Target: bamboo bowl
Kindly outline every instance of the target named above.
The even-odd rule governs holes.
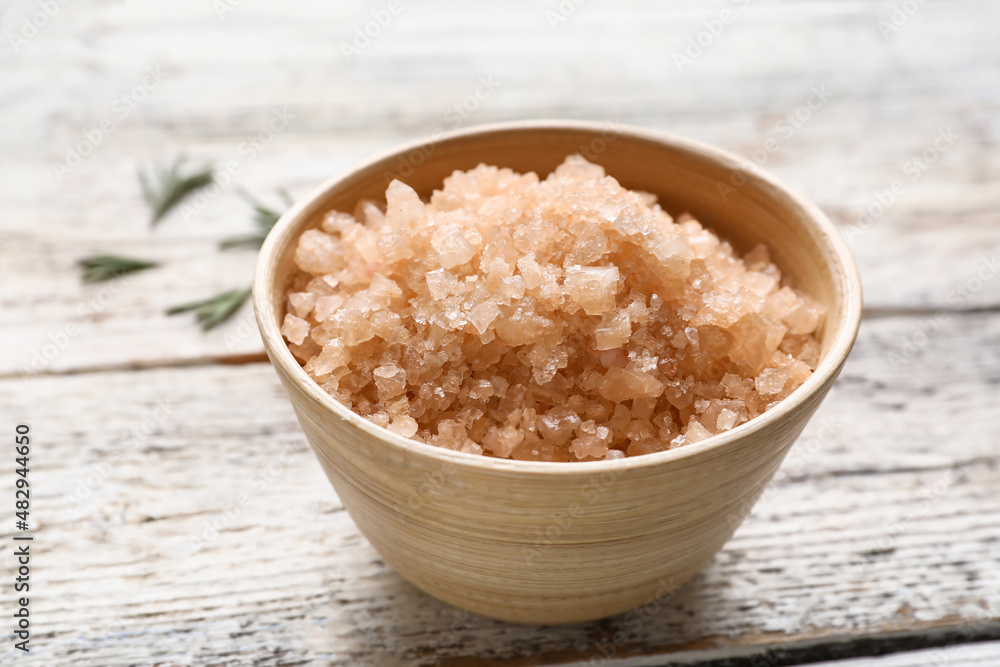
[[[254,308],[265,346],[318,460],[360,530],[393,568],[422,590],[446,602],[489,617],[521,623],[559,624],[592,620],[623,612],[682,584],[707,563],[735,531],[834,382],[854,342],[861,316],[861,281],[845,244],[821,211],[767,174],[746,170],[746,161],[700,143],[637,128],[560,121],[515,123],[477,127],[406,145],[332,178],[282,216],[260,251],[254,285]],[[546,175],[569,154],[578,152],[600,164],[626,187],[655,193],[666,210],[674,214],[687,211],[743,252],[759,241],[766,242],[774,260],[803,290],[826,306],[821,362],[811,378],[773,410],[730,431],[678,449],[621,460],[583,463],[522,462],[465,454],[407,440],[365,420],[338,403],[306,375],[278,333],[284,314],[284,293],[297,237],[333,209],[351,211],[359,198],[383,199],[388,182],[396,176],[426,196],[455,169],[468,170],[481,162]]]

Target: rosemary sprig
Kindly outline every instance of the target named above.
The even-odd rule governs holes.
[[[78,260],[78,264],[83,270],[82,277],[83,283],[91,283],[109,280],[124,274],[143,270],[157,266],[156,262],[113,255],[95,255]]]
[[[202,325],[203,330],[207,331],[228,319],[238,310],[251,294],[251,288],[224,292],[214,297],[173,307],[166,311],[166,315],[173,315],[191,311],[195,311],[197,321]]]
[[[222,240],[219,245],[220,249],[225,250],[242,246],[260,247],[268,234],[284,212],[278,211],[264,204],[245,191],[241,191],[240,195],[250,204],[254,211],[254,220],[257,230],[253,233],[229,237]],[[285,210],[293,204],[292,198],[284,189],[277,190],[286,202]]]
[[[157,173],[151,176],[139,171],[138,176],[145,198],[152,210],[151,225],[156,225],[167,213],[188,196],[211,183],[214,177],[212,165],[207,165],[191,173],[183,174],[180,168],[185,159],[179,155],[170,168],[160,168]],[[157,183],[150,182],[154,176]]]

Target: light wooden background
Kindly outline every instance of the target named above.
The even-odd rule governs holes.
[[[583,2],[563,21],[549,25],[558,1],[487,3],[400,0],[404,9],[349,63],[339,46],[386,3],[242,0],[220,17],[210,0],[69,2],[15,52],[11,39],[41,4],[0,0],[0,314],[0,429],[28,420],[33,430],[32,653],[15,657],[11,648],[12,459],[1,474],[2,664],[110,666],[127,665],[770,665],[838,658],[841,666],[1000,665],[1000,279],[996,278],[1000,256],[1000,4],[988,0],[921,3],[888,35],[878,25],[893,18],[893,3],[851,1]],[[231,322],[205,335],[186,317],[165,318],[165,307],[249,284],[253,251],[216,252],[217,239],[251,228],[237,185],[265,198],[280,186],[301,197],[326,177],[375,152],[456,124],[448,110],[474,94],[483,76],[496,88],[460,124],[543,117],[609,120],[667,130],[748,155],[774,138],[766,166],[816,201],[842,228],[862,268],[867,313],[855,351],[833,392],[759,506],[713,563],[677,594],[635,614],[563,629],[513,626],[467,615],[423,595],[388,569],[356,530],[308,449],[274,373],[264,360],[248,306]],[[134,170],[181,152],[198,161],[239,161],[240,174],[189,221],[175,213],[151,233]],[[98,250],[154,258],[164,265],[119,284],[81,286],[75,260]],[[117,125],[79,166],[59,179],[52,166],[105,118]],[[727,7],[735,18],[698,57],[679,71],[673,56]],[[239,145],[260,132],[276,108],[295,118],[251,159]],[[141,83],[147,67],[162,72],[162,79],[124,119],[114,101]],[[815,85],[825,87],[829,99],[793,131],[780,122],[806,102]],[[898,178],[905,186],[882,215],[859,227],[857,210],[870,205]],[[929,149],[940,131],[957,137],[916,180],[909,160]]]

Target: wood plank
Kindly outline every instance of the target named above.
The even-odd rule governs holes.
[[[203,3],[187,0],[172,4],[170,13],[136,5],[67,7],[19,53],[0,59],[0,92],[11,128],[0,140],[0,261],[5,277],[0,283],[0,375],[180,363],[260,352],[259,342],[245,318],[204,336],[185,318],[165,318],[165,307],[245,284],[252,270],[252,252],[214,253],[214,242],[248,228],[250,222],[234,185],[214,199],[189,224],[176,215],[151,234],[134,176],[135,167],[185,151],[193,160],[242,161],[235,183],[263,196],[282,186],[301,196],[326,177],[379,150],[453,124],[447,110],[476,91],[480,77],[494,77],[499,85],[462,124],[531,117],[611,118],[687,135],[749,156],[771,139],[778,143],[764,165],[814,199],[846,230],[863,272],[868,306],[876,309],[996,307],[1000,302],[1000,280],[977,281],[977,273],[1000,252],[997,129],[990,121],[1000,109],[1000,47],[990,27],[998,6],[984,0],[924,6],[888,41],[875,28],[888,8],[867,2],[753,3],[688,70],[678,71],[671,56],[718,11],[672,3],[587,4],[552,30],[541,7],[526,1],[472,11],[454,0],[406,10],[352,63],[342,59],[338,45],[371,10],[357,2],[321,8],[299,0],[279,20],[266,4],[245,3],[221,20]],[[85,305],[102,297],[102,287],[80,287],[74,260],[93,251],[130,253],[163,261],[165,268],[139,276],[95,315]],[[110,116],[117,127],[78,168],[57,183],[51,167],[88,131]],[[273,108],[286,106],[296,118],[251,160],[240,154],[240,144],[265,126]],[[111,110],[112,102],[140,82],[147,67],[161,66],[164,80],[122,121]],[[914,182],[904,170],[908,160],[931,145],[940,129],[950,127],[959,135],[954,144]],[[898,178],[906,187],[882,216],[860,230],[856,210],[870,205]],[[816,85],[828,86],[830,99],[789,136],[784,120],[806,101]],[[71,326],[82,329],[49,359],[36,356],[52,349]],[[296,29],[294,45],[284,38]]]
[[[902,636],[932,636],[946,642],[1000,637],[1000,510],[994,500],[1000,473],[994,439],[1000,424],[995,408],[1000,371],[1000,315],[981,313],[961,317],[960,327],[941,329],[920,360],[893,372],[885,360],[895,341],[919,326],[919,318],[883,318],[866,322],[855,353],[827,401],[761,501],[730,543],[694,581],[649,608],[597,623],[557,628],[515,626],[476,617],[429,599],[388,569],[356,530],[309,452],[273,371],[265,364],[153,369],[0,380],[0,400],[12,418],[30,421],[35,439],[32,480],[37,521],[34,618],[37,648],[24,664],[62,665],[197,664],[465,665],[600,664],[614,665],[711,664],[867,641],[873,652]],[[0,558],[5,579],[16,567],[7,551]]]
[[[1000,642],[985,642],[965,645],[953,645],[939,648],[908,652],[872,658],[863,658],[831,662],[816,663],[814,667],[926,667],[930,665],[948,665],[952,667],[986,667],[1000,663]]]

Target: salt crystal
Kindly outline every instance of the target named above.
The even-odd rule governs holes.
[[[720,385],[725,389],[727,395],[734,398],[741,399],[745,398],[746,394],[746,389],[740,376],[730,373],[726,373],[720,381]]]
[[[767,247],[762,244],[757,244],[752,250],[745,255],[743,260],[747,269],[754,272],[759,272],[766,268],[771,262]]]
[[[440,263],[443,268],[448,269],[464,264],[472,259],[475,255],[475,250],[469,243],[465,236],[460,232],[455,232],[444,239],[437,248],[440,259]]]
[[[600,388],[600,394],[612,402],[619,402],[639,398],[655,398],[661,395],[664,389],[664,384],[648,373],[637,373],[622,368],[612,367],[606,373]]]
[[[500,315],[500,311],[494,302],[487,301],[475,307],[470,313],[468,318],[470,322],[480,334],[485,333],[491,323]]]
[[[719,413],[716,424],[717,430],[722,431],[730,430],[735,424],[739,414],[729,408],[723,408]]]
[[[288,296],[291,307],[297,317],[302,318],[308,317],[314,306],[317,300],[317,294],[309,292],[291,292]]]
[[[743,287],[760,296],[765,297],[773,292],[778,284],[778,280],[773,276],[756,272],[746,272],[738,277]]]
[[[578,459],[588,458],[603,458],[607,453],[611,439],[610,429],[602,425],[598,425],[592,420],[588,420],[579,426],[580,435],[573,439],[568,450]]]
[[[758,392],[763,395],[777,394],[781,391],[791,375],[787,368],[765,368],[755,380],[755,386]]]
[[[418,223],[425,213],[425,206],[415,191],[400,181],[395,179],[389,184],[386,194],[387,207],[386,214],[386,223],[394,229],[400,229]]]
[[[471,440],[467,439],[459,451],[469,454],[474,454],[479,455],[483,453],[483,448]]]
[[[501,295],[508,299],[519,299],[523,297],[525,293],[525,286],[523,278],[518,275],[507,277],[502,279]]]
[[[691,245],[683,236],[673,235],[664,239],[653,248],[653,254],[660,262],[663,270],[669,274],[672,279],[685,279],[690,273],[690,262],[694,255]]]
[[[370,285],[368,289],[369,293],[381,297],[385,297],[387,300],[398,296],[402,296],[403,293],[397,283],[379,273],[374,273],[371,278]],[[386,301],[383,306],[389,305]]]
[[[576,428],[581,424],[581,419],[571,408],[558,405],[539,417],[538,422],[539,433],[547,440],[555,444],[567,442]]]
[[[372,314],[370,320],[373,332],[378,336],[388,343],[405,343],[409,338],[409,331],[403,326],[401,316],[394,312],[383,310]]]
[[[386,222],[386,214],[383,209],[375,202],[370,200],[360,200],[355,210],[354,216],[358,221],[362,221],[368,227],[374,229],[383,226]]]
[[[354,216],[347,213],[332,211],[325,216],[321,224],[321,229],[328,234],[340,234],[356,224],[356,220]]]
[[[286,337],[291,343],[298,345],[302,344],[309,332],[311,327],[307,321],[288,313],[285,316],[281,330],[282,335]]]
[[[451,273],[442,268],[428,272],[425,276],[425,280],[430,294],[433,299],[441,300],[450,295],[460,293],[460,287],[457,278]]]
[[[617,291],[620,274],[617,266],[591,267],[574,266],[567,269],[564,286],[569,297],[583,308],[588,315],[600,315],[613,308]]]
[[[375,232],[361,225],[356,225],[342,234],[345,259],[358,259],[369,264],[379,262],[381,258],[377,246],[377,238]]]
[[[628,354],[623,348],[617,348],[601,351],[599,357],[600,364],[607,369],[612,367],[623,368],[628,364]]]
[[[541,385],[550,382],[559,370],[566,367],[568,363],[568,352],[566,348],[561,346],[553,346],[546,344],[535,344],[529,351],[527,357],[528,362],[531,366],[535,382]]]
[[[689,344],[696,352],[699,348],[700,341],[699,332],[697,328],[692,327],[688,327],[684,329],[685,338],[686,337]]]
[[[774,319],[780,320],[797,309],[803,304],[802,300],[796,292],[789,287],[784,287],[766,297],[765,306],[765,314]]]
[[[788,326],[789,333],[797,334],[807,334],[816,330],[823,312],[822,306],[810,300],[804,300],[799,307],[785,315],[782,321]]]
[[[321,296],[315,300],[315,308],[314,313],[315,319],[319,322],[325,321],[343,305],[345,301],[343,297],[339,295],[333,295],[329,296]]]
[[[411,437],[417,433],[418,428],[418,424],[416,420],[409,416],[400,416],[393,419],[387,428],[400,436],[407,437]]]
[[[404,370],[390,363],[382,365],[374,369],[373,374],[379,397],[380,402],[385,402],[400,395],[405,392],[406,386],[406,375]]]
[[[297,266],[304,271],[316,275],[323,274],[335,269],[342,254],[340,241],[319,230],[312,229],[306,231],[301,235],[293,258]]]
[[[595,350],[606,350],[623,347],[628,341],[632,332],[629,310],[622,310],[610,318],[605,317],[601,324],[595,328]]]
[[[483,446],[498,456],[504,458],[508,457],[523,440],[525,436],[523,432],[512,426],[505,426],[501,428],[493,427],[486,435],[484,439]]]
[[[692,443],[708,438],[713,434],[701,425],[699,421],[692,419],[688,424],[684,434],[687,442]]]
[[[343,335],[344,343],[349,347],[356,346],[374,337],[375,334],[370,322],[363,313],[353,310],[341,310],[337,314]]]
[[[528,289],[535,289],[541,285],[542,279],[542,275],[538,264],[532,255],[528,254],[518,259],[516,263],[521,276],[523,278],[524,286]]]
[[[349,360],[349,356],[343,343],[340,339],[332,339],[330,342],[323,346],[322,351],[305,364],[305,371],[315,376],[321,376],[326,375],[336,369],[347,365]]]
[[[312,294],[314,298],[322,296],[333,295],[337,293],[337,287],[339,280],[332,274],[313,277],[304,285],[304,292]]]

